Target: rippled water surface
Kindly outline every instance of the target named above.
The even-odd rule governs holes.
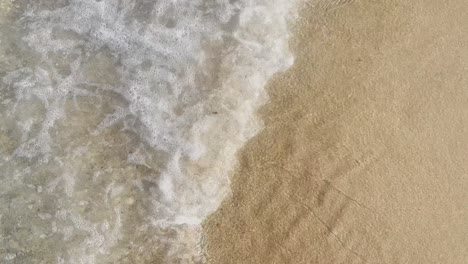
[[[287,20],[293,2],[280,0],[100,0],[0,0],[0,263],[190,263],[202,261],[200,223],[216,209],[229,190],[229,173],[235,164],[235,152],[261,128],[254,113],[265,100],[264,85],[273,74],[288,67],[292,62],[287,45]]]

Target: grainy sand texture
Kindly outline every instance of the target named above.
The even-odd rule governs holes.
[[[296,56],[295,65],[286,73],[277,75],[269,87],[270,101],[261,112],[266,128],[239,153],[239,168],[232,181],[232,194],[223,205],[205,224],[206,252],[209,263],[217,264],[246,263],[264,264],[339,263],[438,263],[457,264],[468,263],[468,6],[466,1],[400,0],[311,1],[306,2],[292,45]]]

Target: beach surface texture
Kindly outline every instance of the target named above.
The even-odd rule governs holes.
[[[386,1],[308,1],[302,11],[302,18],[296,25],[292,46],[296,58],[295,63],[286,73],[276,75],[269,87],[270,102],[260,110],[266,127],[245,146],[239,155],[240,165],[232,180],[232,193],[218,210],[204,224],[206,253],[209,263],[266,263],[316,263],[320,264],[355,263],[436,263],[459,264],[468,263],[468,33],[468,6],[465,1],[390,0]]]

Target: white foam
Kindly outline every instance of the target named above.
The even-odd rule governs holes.
[[[74,241],[64,239],[63,252],[52,257],[58,263],[100,263],[98,259],[124,259],[129,262],[134,261],[140,251],[151,252],[157,243],[157,252],[162,252],[165,261],[199,261],[201,257],[200,247],[201,223],[218,207],[229,191],[229,176],[236,163],[236,151],[262,127],[254,112],[266,101],[265,85],[272,75],[289,67],[293,60],[288,48],[288,21],[294,10],[294,1],[280,0],[218,0],[140,1],[130,0],[114,1],[70,0],[68,5],[58,8],[45,8],[38,3],[22,13],[28,33],[21,38],[38,57],[36,63],[8,73],[2,81],[16,89],[16,106],[23,107],[24,98],[39,98],[46,110],[40,116],[41,123],[28,122],[27,127],[40,126],[39,132],[21,141],[12,156],[17,159],[42,160],[41,169],[53,171],[54,176],[44,182],[48,195],[58,198],[55,230]],[[119,204],[134,200],[139,207],[130,212]],[[142,235],[134,235],[124,221],[135,224]],[[77,138],[68,138],[75,131],[88,126]],[[100,156],[106,157],[101,166],[91,164]],[[62,64],[52,54],[60,54],[66,62]],[[125,154],[124,164],[112,160]],[[74,156],[73,150],[78,148],[88,150]],[[133,136],[126,142],[121,140],[129,133]],[[141,219],[131,220],[134,214],[142,215]],[[101,196],[106,198],[100,201],[89,197]],[[111,93],[115,98],[104,97],[104,93]],[[128,252],[127,244],[134,252]],[[137,198],[127,199],[131,194]],[[67,126],[78,126],[67,130]],[[138,263],[148,260],[141,258]]]

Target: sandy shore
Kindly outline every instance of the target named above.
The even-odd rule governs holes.
[[[463,0],[441,1],[432,0],[348,1],[324,1],[309,5],[299,26],[293,45],[297,59],[291,70],[273,80],[269,90],[271,101],[261,112],[266,128],[247,145],[239,156],[240,168],[233,178],[232,195],[205,224],[207,256],[211,263],[227,264],[232,263],[334,263],[468,263],[468,95],[468,5]]]

